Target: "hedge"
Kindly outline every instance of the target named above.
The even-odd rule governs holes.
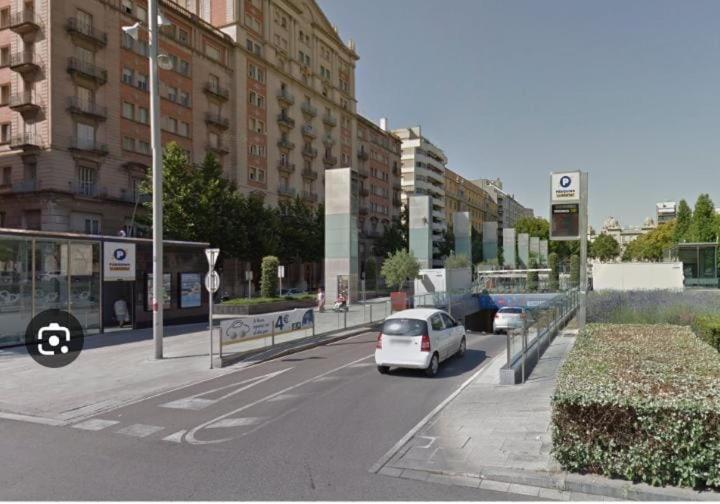
[[[565,470],[594,473],[657,485],[669,484],[696,487],[720,488],[720,355],[693,334],[689,327],[666,325],[606,325],[590,324],[580,336],[559,373],[552,414],[553,454]]]
[[[720,351],[720,315],[716,314],[705,314],[695,318],[692,325],[693,330],[698,337],[717,350]]]

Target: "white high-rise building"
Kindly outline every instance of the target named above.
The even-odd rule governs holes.
[[[437,244],[443,239],[443,232],[447,230],[447,223],[445,217],[445,192],[444,183],[447,158],[442,150],[422,135],[420,126],[397,129],[392,132],[401,139],[402,143],[401,161],[402,165],[402,199],[403,205],[407,205],[407,194],[427,195],[431,196],[432,211],[433,251],[438,252]],[[442,266],[441,258],[435,258],[435,266]]]

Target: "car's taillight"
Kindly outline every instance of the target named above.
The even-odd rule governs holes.
[[[382,333],[378,333],[376,341],[376,349],[382,349]]]
[[[421,345],[421,351],[424,352],[429,352],[430,350],[430,340],[429,335],[425,334],[423,336],[422,334]]]

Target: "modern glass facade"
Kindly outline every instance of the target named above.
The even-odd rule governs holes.
[[[684,283],[686,287],[720,287],[719,264],[718,266],[720,244],[715,243],[681,243],[669,250],[668,259],[683,262],[684,278]]]

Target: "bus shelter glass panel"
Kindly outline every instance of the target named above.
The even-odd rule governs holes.
[[[36,240],[35,245],[35,310],[36,314],[48,309],[69,310],[68,288],[68,242],[45,240]]]
[[[86,335],[100,332],[100,294],[101,290],[100,269],[100,248],[98,243],[78,242],[70,242],[70,311],[78,320],[85,330]]]
[[[717,285],[717,270],[716,245],[711,245],[709,246],[698,246],[698,276],[703,285]]]
[[[1,237],[0,242],[0,346],[16,344],[21,342],[27,325],[32,315],[32,286],[31,265],[32,261],[30,240],[6,237]]]

